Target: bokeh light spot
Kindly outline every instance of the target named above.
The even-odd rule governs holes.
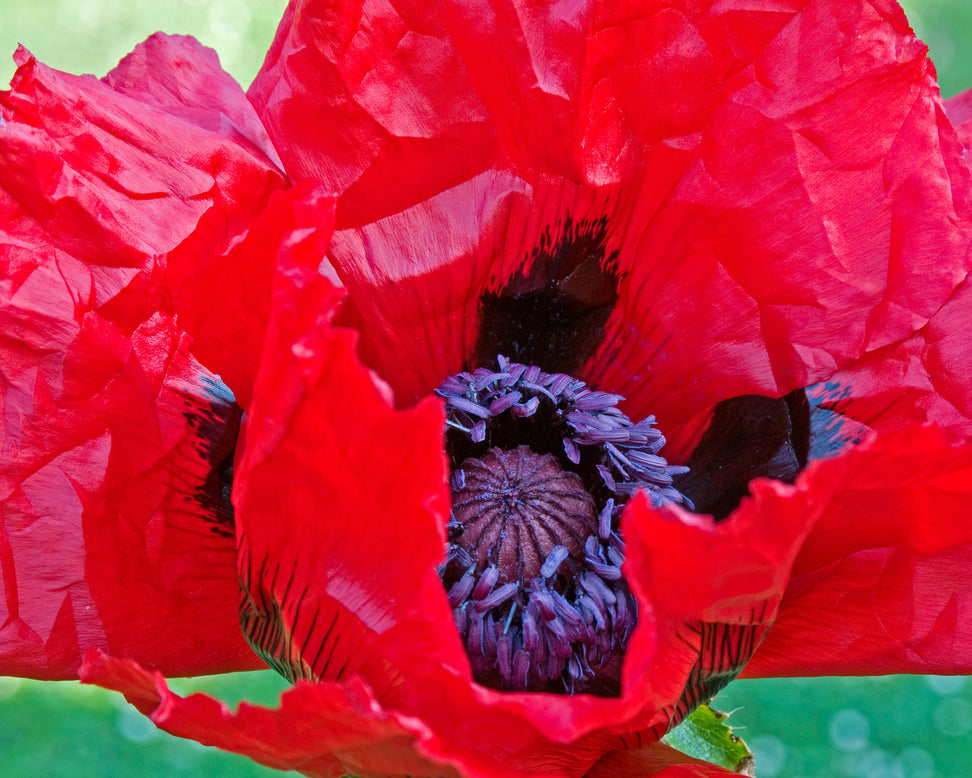
[[[859,751],[867,746],[870,734],[870,722],[860,711],[855,709],[845,708],[834,714],[830,720],[828,729],[830,738],[836,747],[843,751]]]
[[[936,727],[944,734],[954,737],[959,737],[968,733],[972,727],[972,706],[967,699],[956,697],[945,697],[935,708],[933,716]]]

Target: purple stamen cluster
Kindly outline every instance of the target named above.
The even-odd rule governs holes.
[[[448,377],[436,392],[445,399],[448,449],[452,462],[452,515],[447,558],[439,570],[477,682],[502,690],[588,692],[610,696],[620,693],[620,662],[637,618],[636,603],[621,573],[625,547],[617,529],[624,504],[637,489],[645,490],[655,506],[671,502],[692,506],[672,485],[672,476],[687,469],[670,465],[658,454],[665,441],[651,417],[634,424],[616,407],[620,396],[590,389],[579,379],[512,362],[500,355],[497,370],[482,368]]]

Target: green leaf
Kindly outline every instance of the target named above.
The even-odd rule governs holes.
[[[665,736],[664,742],[688,755],[734,771],[742,775],[754,776],[754,759],[748,747],[733,731],[727,723],[729,715],[712,709],[706,703],[698,707],[678,726]]]

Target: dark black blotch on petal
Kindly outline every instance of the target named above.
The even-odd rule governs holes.
[[[697,512],[710,514],[719,519],[727,517],[748,493],[748,484],[753,478],[766,477],[792,483],[807,463],[810,443],[810,425],[809,406],[805,391],[800,388],[782,398],[747,395],[726,400],[716,405],[710,425],[686,463],[691,471],[675,477],[675,486],[695,504]]]
[[[226,537],[235,537],[235,520],[231,497],[234,457],[242,412],[229,388],[217,381],[207,380],[204,386],[197,387],[198,395],[186,399],[184,415],[195,434],[192,441],[193,448],[202,461],[206,471],[205,480],[194,489],[189,499],[197,504],[199,515],[210,524],[210,532]]]
[[[601,342],[604,326],[617,300],[618,277],[612,270],[617,252],[607,255],[608,217],[574,223],[569,213],[555,236],[548,227],[524,263],[530,272],[516,274],[501,290],[485,293],[480,300],[479,335],[473,360],[473,365],[490,364],[498,353],[508,356],[512,361],[535,365],[546,371],[576,374]]]

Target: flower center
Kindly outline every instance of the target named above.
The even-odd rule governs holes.
[[[498,370],[481,369],[448,377],[436,392],[446,400],[448,452],[452,463],[452,510],[447,558],[439,570],[477,682],[497,689],[518,691],[585,692],[608,696],[619,695],[621,662],[637,617],[636,603],[621,573],[625,545],[619,533],[620,514],[627,499],[639,489],[645,490],[656,506],[670,501],[692,506],[672,485],[673,477],[687,468],[670,466],[658,453],[665,441],[651,417],[634,424],[616,407],[621,397],[589,389],[584,382],[563,374],[552,374],[498,357]]]

